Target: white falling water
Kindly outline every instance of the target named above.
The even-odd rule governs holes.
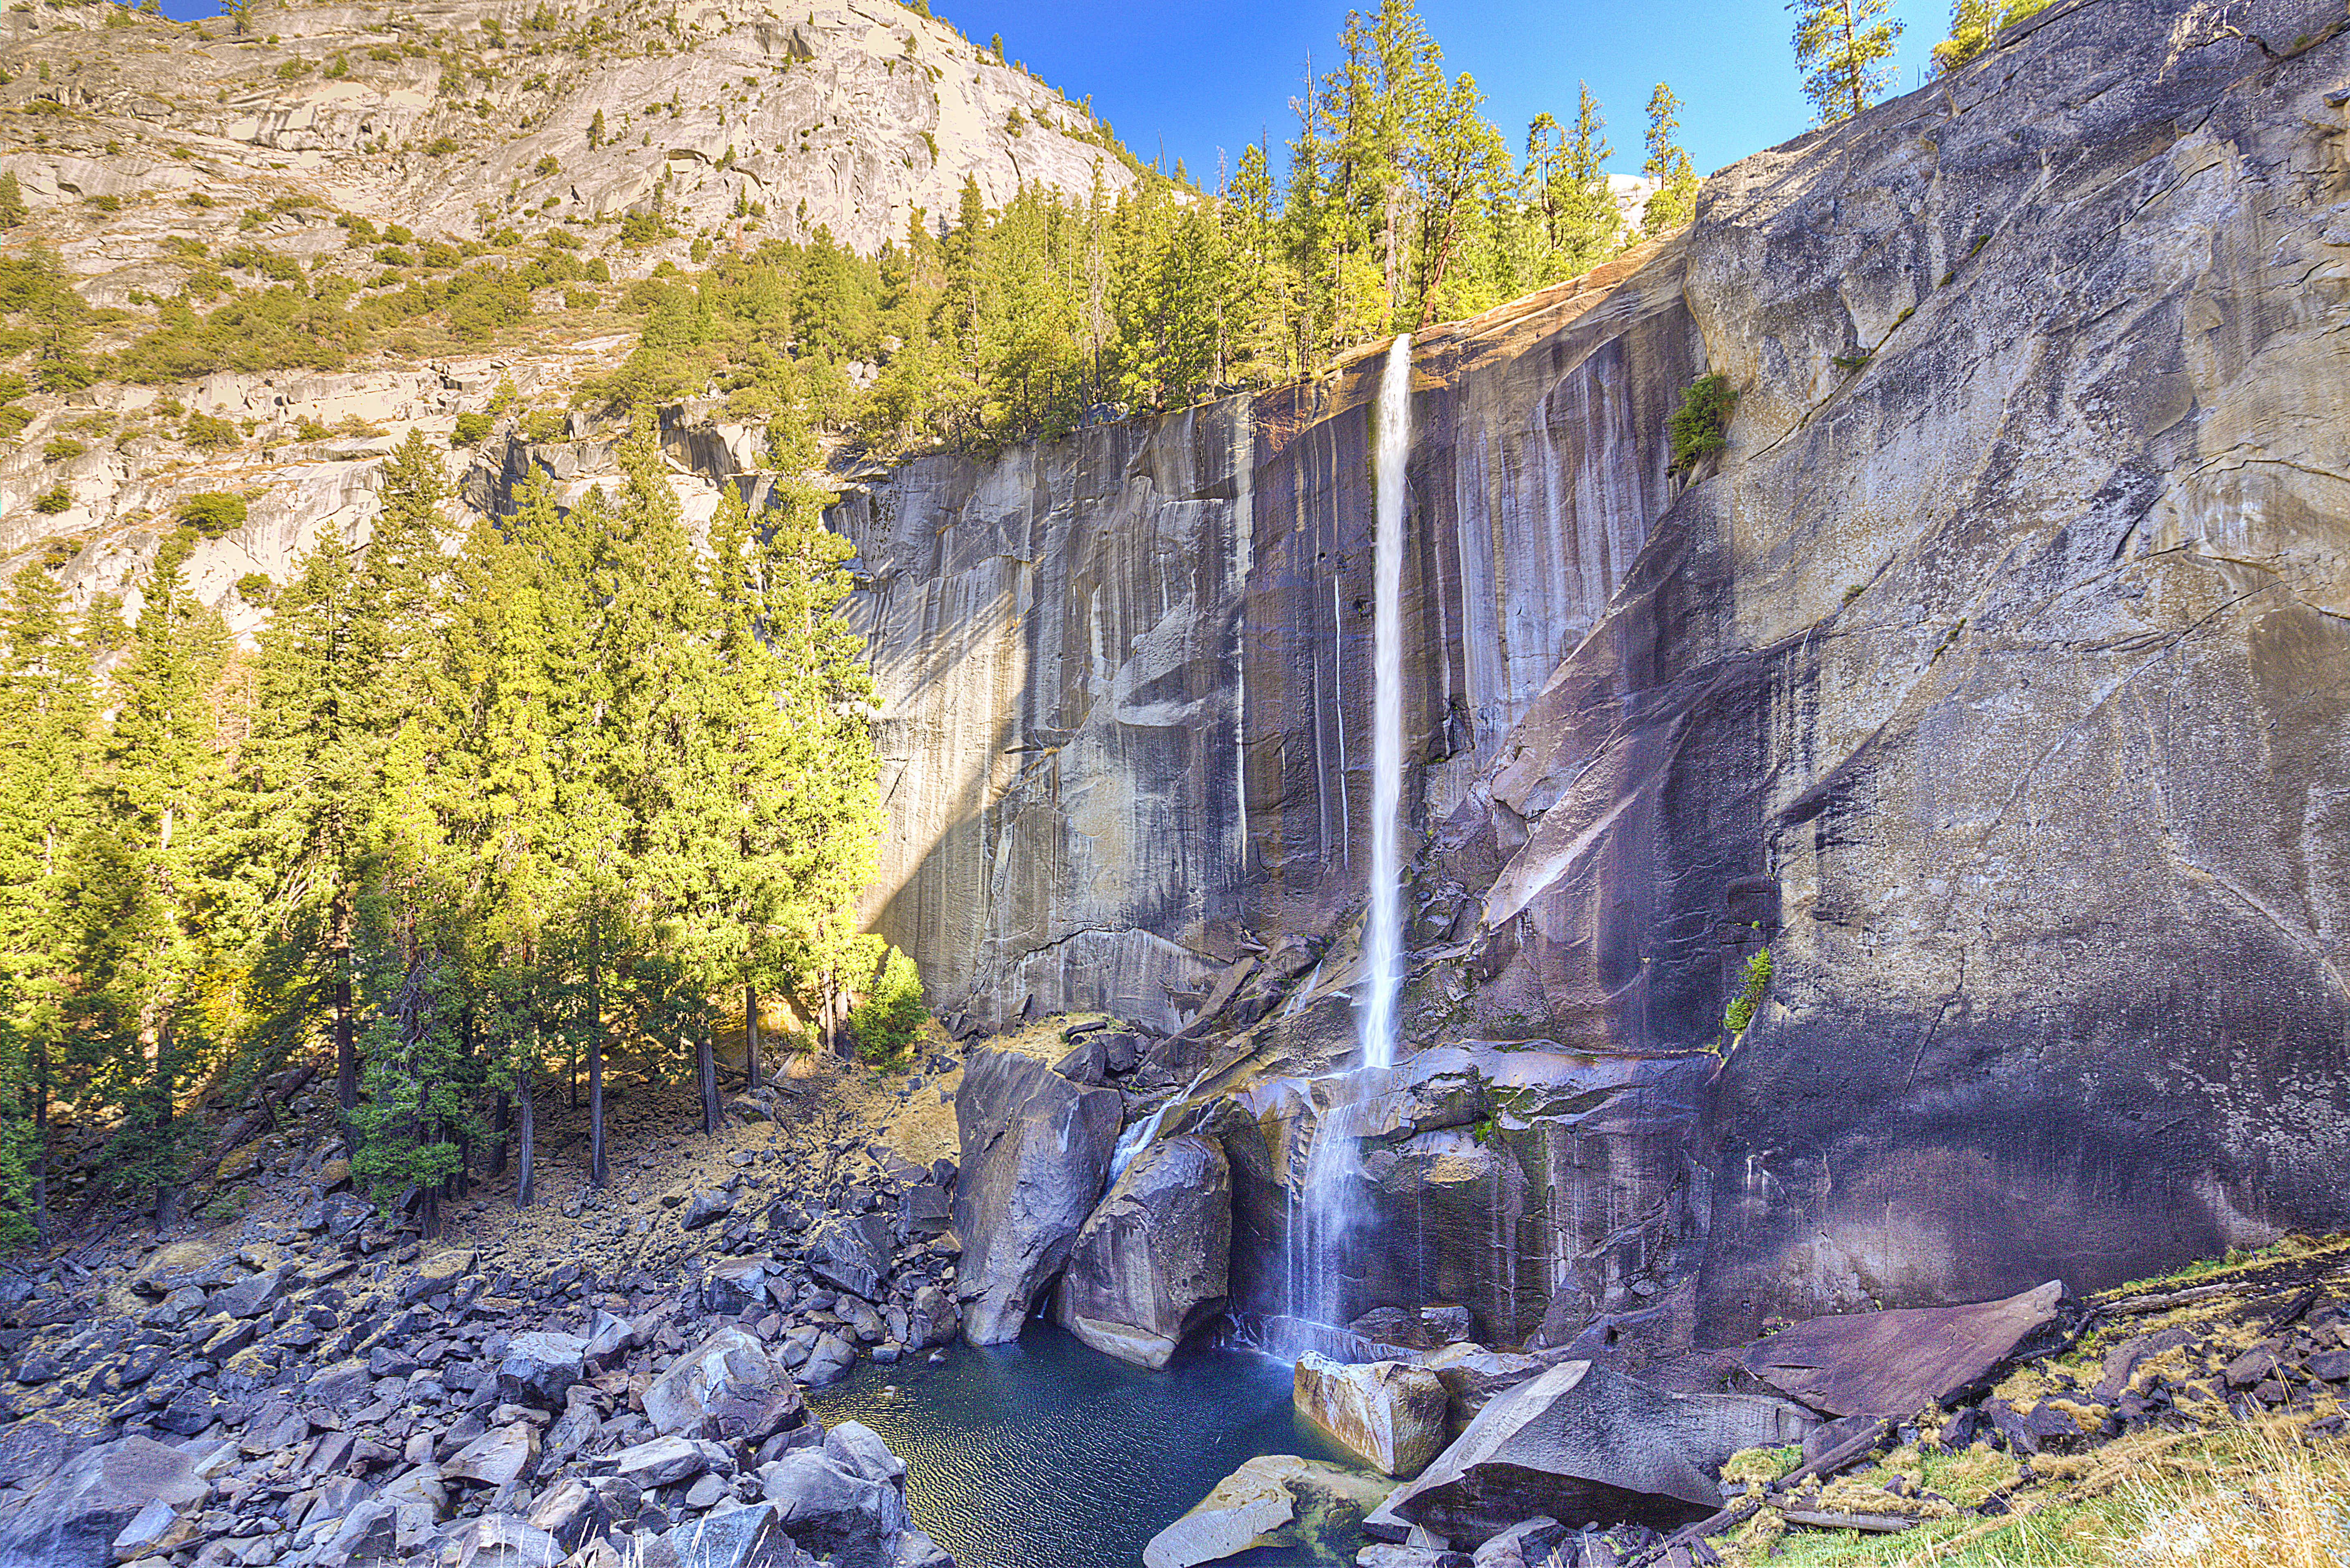
[[[1360,1220],[1355,1203],[1363,1180],[1360,1144],[1373,1100],[1386,1089],[1396,1059],[1397,1005],[1402,974],[1400,817],[1404,767],[1402,731],[1403,636],[1401,615],[1407,462],[1409,448],[1411,347],[1409,334],[1395,338],[1385,365],[1375,420],[1376,524],[1372,846],[1364,945],[1365,1001],[1359,1013],[1361,1068],[1328,1084],[1327,1102],[1313,1118],[1302,1179],[1293,1188],[1289,1313],[1301,1321],[1337,1326],[1344,1321],[1341,1257]]]
[[[1403,568],[1407,460],[1409,449],[1411,348],[1409,335],[1397,337],[1387,358],[1377,411],[1375,622],[1372,842],[1365,952],[1367,994],[1360,1022],[1363,1065],[1375,1074],[1391,1067],[1395,1058],[1396,1008],[1402,967],[1399,834],[1403,775],[1401,581]]]

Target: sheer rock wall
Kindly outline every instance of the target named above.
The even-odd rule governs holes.
[[[2051,1277],[2092,1288],[2293,1226],[2350,1223],[2340,1172],[2350,1158],[2350,449],[2344,18],[2314,0],[2178,5],[2061,3],[1929,88],[1721,171],[1686,236],[1418,345],[1407,586],[1410,842],[1419,842],[1410,1036],[1640,1063],[1633,1077],[1708,1080],[1683,1139],[1692,1169],[1584,1194],[1575,1160],[1530,1158],[1527,1117],[1494,1103],[1529,1193],[1492,1255],[1550,1268],[1555,1326],[1655,1306],[1701,1340],[1752,1330],[1765,1314],[2001,1295]],[[1315,383],[1003,454],[909,463],[838,514],[873,576],[862,603],[881,680],[893,836],[873,916],[922,961],[938,1002],[990,1025],[1026,1008],[1104,1007],[1166,1030],[1184,1022],[1246,932],[1337,938],[1259,1054],[1284,1071],[1343,1054],[1367,784],[1373,354]],[[1727,451],[1679,488],[1665,475],[1664,425],[1684,385],[1711,368],[1740,389]],[[1749,953],[1767,944],[1776,971],[1755,1022],[1718,1070],[1704,1063]],[[1531,1307],[1520,1277],[1471,1282],[1488,1334],[1524,1333]],[[1253,1288],[1275,1203],[1237,1224],[1235,1291]],[[1233,1149],[1237,1192],[1266,1159]]]

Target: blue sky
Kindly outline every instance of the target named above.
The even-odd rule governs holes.
[[[1453,71],[1469,70],[1489,96],[1489,116],[1518,147],[1529,119],[1545,109],[1564,120],[1572,116],[1579,78],[1600,98],[1617,171],[1636,172],[1641,161],[1646,103],[1654,82],[1667,80],[1684,102],[1684,142],[1701,173],[1799,133],[1810,123],[1789,46],[1792,17],[1769,0],[1668,0],[1600,5],[1586,0],[1419,0],[1419,11]],[[1000,31],[1007,51],[1074,99],[1087,97],[1140,159],[1182,159],[1196,180],[1211,181],[1220,150],[1228,157],[1268,130],[1277,146],[1288,135],[1308,53],[1326,69],[1347,5],[1334,0],[932,0],[933,8],[982,45]],[[1907,24],[1898,56],[1903,90],[1916,85],[1948,23],[1948,0],[1895,0],[1894,12]],[[181,18],[218,14],[207,0],[166,0],[166,12]]]
[[[1579,78],[1600,98],[1617,171],[1638,171],[1649,89],[1661,78],[1684,100],[1684,142],[1702,173],[1800,133],[1811,123],[1789,44],[1793,16],[1768,0],[1657,0],[1594,4],[1587,0],[1419,0],[1419,11],[1453,71],[1469,70],[1489,97],[1489,115],[1516,147],[1535,113],[1571,118]],[[1007,51],[1074,99],[1092,94],[1095,109],[1141,159],[1183,157],[1195,179],[1211,179],[1219,147],[1229,155],[1269,129],[1277,149],[1293,126],[1288,101],[1300,94],[1307,51],[1326,69],[1347,5],[1336,0],[1120,0],[1086,5],[1037,0],[931,0],[934,9],[981,43],[1001,31]],[[1893,12],[1906,23],[1898,57],[1906,91],[1948,30],[1949,0],[1896,0]]]

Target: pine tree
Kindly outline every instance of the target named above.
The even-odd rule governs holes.
[[[29,210],[23,198],[19,182],[14,171],[0,171],[0,229],[11,229],[20,226],[29,217]]]
[[[61,1064],[59,1003],[75,976],[64,961],[59,910],[64,856],[85,824],[83,784],[93,719],[88,657],[65,616],[63,587],[44,564],[36,561],[19,568],[0,617],[0,731],[11,738],[0,753],[0,1241],[47,1233],[47,1145],[54,1070]]]
[[[1939,75],[1959,68],[1985,51],[1999,30],[2043,11],[2051,0],[1953,0],[1949,37],[1933,47],[1934,70]]]
[[[1646,140],[1648,156],[1642,172],[1662,183],[1649,197],[1643,214],[1643,231],[1653,237],[1685,225],[1692,219],[1699,182],[1686,151],[1678,144],[1679,111],[1682,106],[1666,83],[1657,83],[1648,105],[1648,125]]]
[[[1892,0],[1790,0],[1787,8],[1797,16],[1793,42],[1798,67],[1804,74],[1804,90],[1823,126],[1860,113],[1881,96],[1892,72],[1878,63],[1890,57],[1904,24],[1898,18],[1887,20]]]
[[[81,981],[71,1008],[86,1050],[102,1066],[125,1113],[109,1154],[109,1167],[122,1185],[154,1194],[159,1226],[171,1218],[187,1132],[175,1115],[178,1096],[210,1043],[200,1002],[208,956],[203,943],[214,890],[208,883],[222,780],[211,699],[226,656],[226,628],[188,590],[182,569],[194,540],[185,530],[167,540],[145,584],[127,659],[113,678],[115,717],[104,742],[97,776],[98,823],[82,835],[68,944]]]

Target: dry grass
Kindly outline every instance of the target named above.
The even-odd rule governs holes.
[[[2191,1432],[2137,1434],[2079,1457],[2034,1459],[2037,1483],[2003,1491],[2014,1511],[1991,1519],[1968,1515],[1931,1520],[1898,1536],[1766,1526],[1742,1531],[1721,1544],[1731,1564],[1876,1564],[1891,1568],[2350,1568],[2350,1445],[2309,1445],[2282,1426]],[[1925,1469],[1928,1484],[1956,1480],[1929,1462],[1892,1469]]]

